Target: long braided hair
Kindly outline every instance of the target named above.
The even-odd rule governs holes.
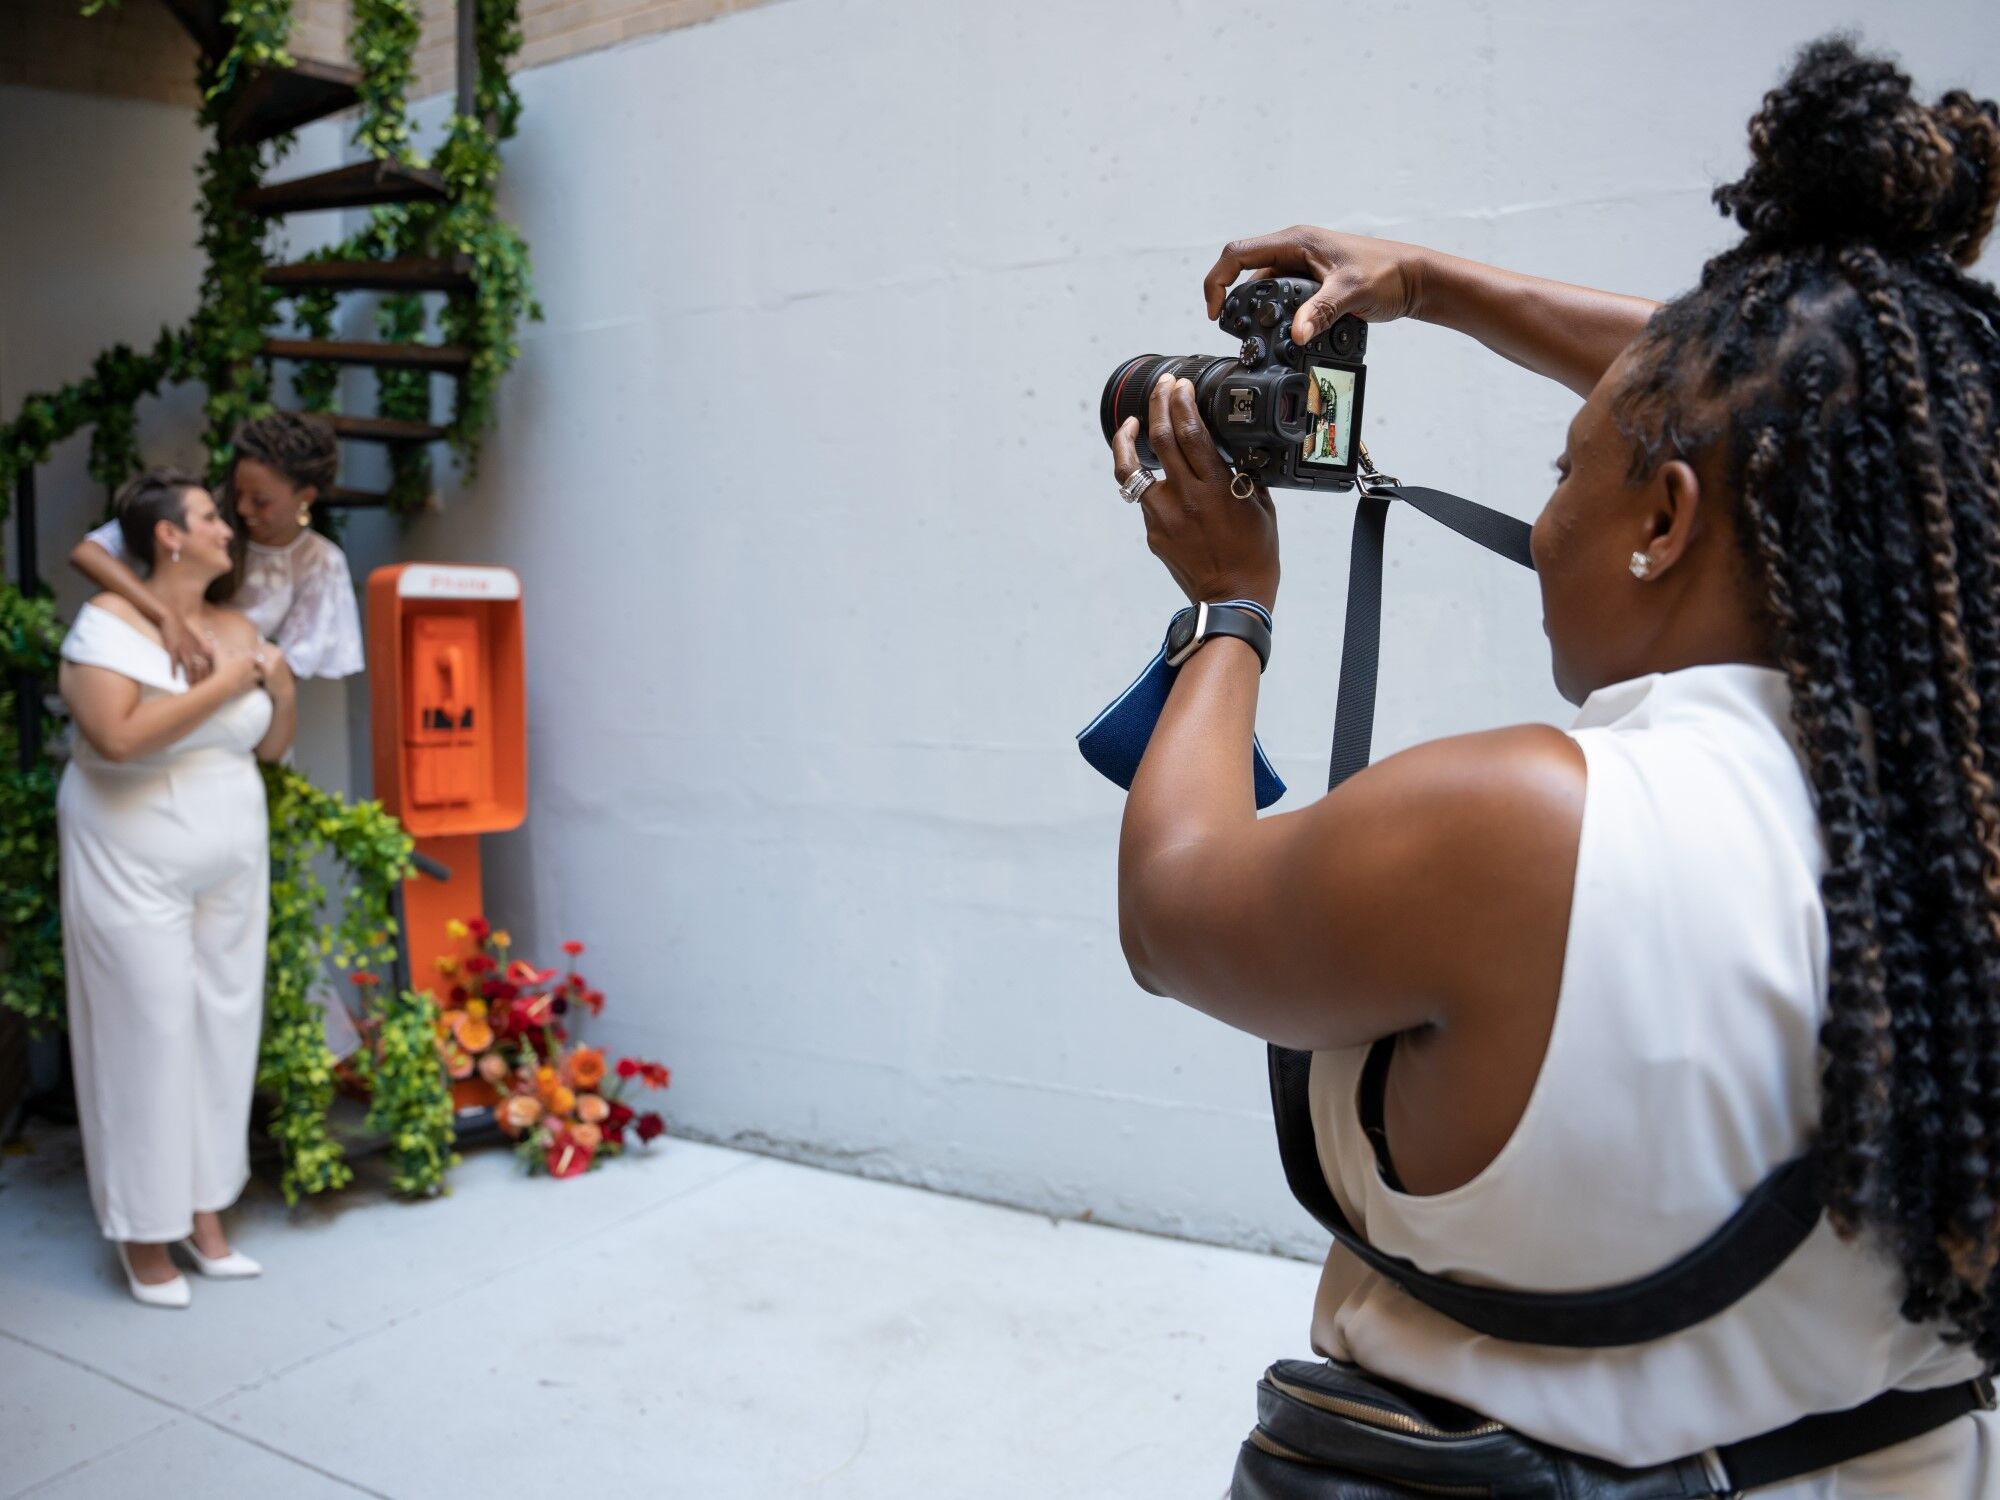
[[[1808,45],[1750,123],[1751,168],[1714,197],[1747,231],[1741,243],[1709,262],[1696,289],[1660,309],[1640,339],[1614,412],[1633,445],[1635,478],[1669,458],[1719,452],[1737,496],[1737,526],[1785,673],[1827,849],[1822,891],[1829,932],[1829,1010],[1822,1032],[1822,1103],[1816,1149],[1819,1197],[1843,1233],[1878,1233],[1904,1272],[1904,1315],[1971,1342],[1990,1367],[2000,1363],[2000,739],[2000,297],[1970,274],[2000,202],[2000,108],[1957,91],[1925,106],[1896,66],[1835,35]]]

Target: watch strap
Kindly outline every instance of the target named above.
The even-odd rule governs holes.
[[[1207,639],[1222,635],[1233,636],[1248,643],[1258,656],[1261,673],[1268,664],[1272,642],[1268,613],[1260,608],[1248,608],[1237,602],[1211,604],[1203,602],[1177,613],[1168,631],[1167,658],[1169,666],[1181,666]],[[1175,651],[1172,643],[1177,627],[1192,615],[1195,631],[1185,644]]]

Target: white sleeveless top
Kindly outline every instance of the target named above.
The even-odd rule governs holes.
[[[1825,859],[1811,794],[1789,727],[1789,688],[1778,671],[1725,664],[1642,678],[1592,694],[1571,733],[1587,760],[1587,792],[1558,1009],[1544,1062],[1521,1121],[1495,1160],[1471,1182],[1438,1196],[1409,1196],[1385,1185],[1358,1117],[1356,1095],[1367,1047],[1315,1054],[1310,1089],[1321,1164],[1339,1200],[1374,1244],[1433,1273],[1522,1290],[1577,1290],[1624,1282],[1663,1267],[1712,1234],[1766,1175],[1803,1151],[1818,1117],[1818,1031],[1826,1008],[1828,937],[1818,886]],[[1317,1296],[1312,1339],[1319,1352],[1468,1405],[1544,1441],[1630,1465],[1665,1461],[1781,1427],[1808,1413],[1852,1407],[1891,1387],[1926,1388],[1977,1376],[1978,1360],[1899,1316],[1900,1274],[1872,1241],[1842,1242],[1825,1221],[1769,1280],[1724,1313],[1680,1334],[1632,1348],[1576,1351],[1516,1345],[1474,1334],[1423,1306],[1334,1247]],[[2000,1429],[1986,1416],[1958,1422],[1900,1450],[1763,1493],[1802,1497],[1963,1497],[2000,1492]]]
[[[323,535],[308,528],[281,548],[246,541],[244,578],[229,604],[248,615],[263,637],[281,646],[295,678],[340,678],[364,669],[363,643],[357,601],[348,563],[340,547]],[[114,518],[86,535],[120,562],[143,571],[143,565],[126,552],[119,523]]]
[[[60,647],[64,661],[107,669],[139,683],[142,701],[189,691],[164,647],[112,612],[86,602]],[[224,703],[179,741],[148,756],[122,762],[107,761],[80,731],[75,735],[71,762],[91,771],[124,771],[166,768],[197,752],[208,751],[249,758],[269,728],[275,707],[265,690],[255,688]]]

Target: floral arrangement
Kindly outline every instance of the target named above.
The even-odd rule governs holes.
[[[491,1090],[497,1124],[516,1141],[516,1154],[529,1172],[571,1178],[626,1150],[629,1136],[646,1145],[665,1131],[660,1113],[636,1109],[626,1096],[632,1089],[663,1090],[671,1083],[670,1070],[662,1064],[625,1057],[615,1060],[572,1037],[571,1027],[580,1014],[600,1015],[605,998],[575,970],[584,945],[564,942],[565,969],[541,969],[511,954],[510,934],[477,918],[447,923],[447,936],[465,945],[465,952],[437,959],[440,977],[450,985],[438,1023],[439,1048],[447,1075],[465,1085],[476,1080]]]

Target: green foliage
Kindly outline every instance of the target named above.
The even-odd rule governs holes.
[[[55,773],[45,756],[22,770],[16,733],[16,694],[22,681],[44,684],[54,676],[62,631],[48,599],[32,599],[0,581],[0,964],[0,1004],[23,1015],[36,1035],[62,1028],[65,1018],[65,985],[58,894]],[[42,731],[45,744],[55,731],[55,721],[44,712]]]
[[[454,1129],[452,1102],[440,1062],[438,1043],[438,1009],[431,992],[403,989],[379,1002],[376,1048],[370,1071],[372,1090],[368,1125],[386,1138],[394,1190],[407,1196],[431,1196],[442,1190],[446,1171],[459,1160],[452,1148]]]
[[[87,427],[95,428],[89,470],[98,481],[114,488],[139,468],[132,412],[139,399],[157,394],[162,384],[187,379],[192,369],[192,348],[187,332],[163,329],[151,348],[140,354],[122,343],[98,354],[87,377],[56,392],[28,394],[12,423],[0,427],[0,520],[7,516],[18,473],[46,461],[53,447]]]
[[[287,767],[265,768],[273,851],[270,951],[266,983],[266,1029],[258,1082],[276,1098],[270,1131],[284,1146],[286,1164],[281,1186],[288,1200],[342,1186],[352,1175],[326,1130],[326,1115],[335,1091],[334,1060],[325,1045],[321,1012],[311,999],[312,986],[324,976],[324,960],[375,988],[374,974],[394,961],[397,927],[391,907],[395,886],[410,874],[412,842],[399,823],[374,802],[349,803]],[[373,1089],[369,1124],[389,1137],[393,1182],[399,1192],[415,1195],[437,1193],[454,1158],[451,1100],[435,1044],[435,1010],[428,995],[404,995],[381,1004],[374,1016],[375,1056],[360,1059],[361,1074]],[[321,929],[318,916],[328,895],[312,864],[321,849],[334,855],[346,874],[339,921],[330,933]]]

